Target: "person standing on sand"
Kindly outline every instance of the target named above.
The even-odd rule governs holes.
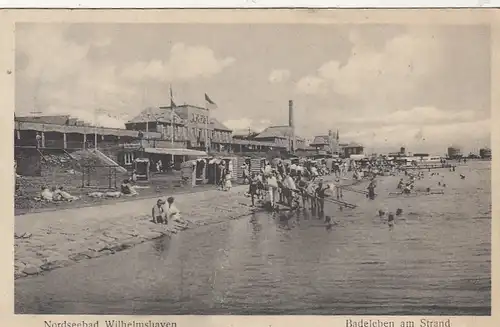
[[[268,188],[268,192],[272,208],[275,208],[278,195],[278,182],[276,177],[275,174],[271,174],[267,179]]]
[[[306,189],[307,197],[310,202],[310,209],[311,211],[315,211],[317,202],[316,200],[316,196],[315,195],[317,187],[315,183],[312,181],[310,181]]]
[[[368,197],[370,200],[374,200],[375,196],[375,191],[374,191],[376,186],[374,180],[372,180],[368,186],[367,188],[368,192]]]
[[[41,147],[41,144],[42,138],[40,134],[40,133],[37,132],[36,135],[36,147],[37,149]]]
[[[255,173],[252,173],[252,175],[249,181],[250,185],[249,186],[249,193],[251,197],[251,202],[253,207],[255,204],[255,197],[257,194],[258,185],[259,181]]]
[[[249,168],[247,164],[245,163],[241,166],[243,177],[243,184],[246,184],[248,180],[249,184],[250,183],[249,170]]]
[[[326,191],[330,188],[329,185],[326,185],[326,187],[323,186],[323,182],[321,181],[318,182],[318,187],[315,192],[315,195],[317,199],[318,209],[318,213],[323,214],[324,212],[324,205],[325,197],[329,195],[326,194]]]
[[[297,183],[297,187],[300,192],[300,196],[301,194],[303,208],[306,209],[306,204],[308,200],[307,192],[306,190],[307,186],[307,182],[302,178],[299,177]]]
[[[161,224],[164,222],[164,218],[165,214],[163,206],[164,206],[165,202],[163,199],[158,199],[156,204],[153,206],[152,211],[152,218],[154,223]]]

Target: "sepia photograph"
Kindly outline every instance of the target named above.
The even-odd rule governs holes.
[[[491,173],[491,80],[492,32],[489,24],[389,23],[250,23],[244,21],[228,23],[66,22],[16,22],[15,27],[15,67],[12,72],[15,91],[13,171],[15,175],[14,218],[14,313],[20,315],[254,315],[491,316],[491,279],[492,198]],[[445,327],[430,322],[425,327]]]

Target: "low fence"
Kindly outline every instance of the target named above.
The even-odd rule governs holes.
[[[93,165],[83,165],[82,168],[82,177],[81,186],[82,188],[103,189],[117,189],[119,183],[118,179],[123,175],[119,172],[120,166]]]

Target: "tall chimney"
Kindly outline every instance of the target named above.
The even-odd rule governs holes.
[[[296,148],[295,131],[294,127],[293,114],[293,100],[289,100],[289,127],[291,127],[291,131],[292,137],[290,144],[291,150],[290,152],[295,152]]]

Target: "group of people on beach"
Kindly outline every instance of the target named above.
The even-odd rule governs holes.
[[[66,191],[65,191],[63,186],[56,187],[54,186],[49,189],[49,187],[45,185],[41,186],[41,191],[39,196],[34,199],[38,201],[51,202],[70,202],[80,199],[77,197],[72,195]]]
[[[166,201],[162,198],[158,199],[156,203],[152,209],[152,222],[159,224],[165,224],[167,225],[169,221],[175,219],[180,220],[180,213],[179,209],[175,206],[174,201],[175,201],[174,197],[168,197]]]
[[[219,177],[217,183],[217,187],[219,190],[226,191],[230,191],[232,187],[232,170],[230,166],[226,165],[225,161],[221,161],[218,166]]]
[[[329,197],[333,191],[338,199],[342,198],[342,190],[340,186],[340,178],[335,179],[335,183],[325,184],[319,176],[330,172],[312,165],[308,166],[301,166],[294,164],[285,164],[280,161],[273,168],[269,162],[266,162],[263,168],[257,173],[252,173],[248,179],[249,183],[248,195],[251,197],[251,204],[255,207],[255,199],[264,200],[267,196],[271,210],[276,210],[278,203],[282,203],[292,209],[297,209],[301,207],[305,209],[308,207],[312,210],[320,213],[324,213],[324,208],[325,198]]]

